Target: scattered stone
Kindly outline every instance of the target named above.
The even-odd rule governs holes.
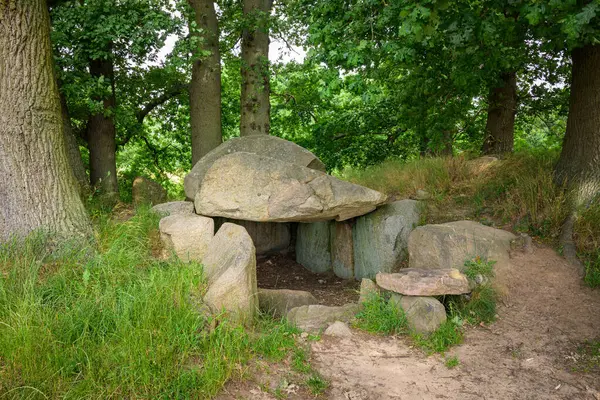
[[[252,240],[243,227],[226,222],[218,231],[210,245],[210,251],[204,259],[204,269],[209,287],[204,297],[204,301],[215,314],[224,310],[230,314],[233,319],[242,322],[251,322],[258,309],[258,303],[256,273],[256,259],[255,250]]]
[[[382,288],[397,293],[410,296],[429,296],[456,295],[470,292],[469,282],[466,276],[456,269],[415,269],[409,268],[400,270],[398,273],[378,273],[376,277],[377,285]]]
[[[413,200],[401,200],[381,207],[376,211],[358,218],[354,227],[353,237],[354,241],[354,274],[356,279],[369,278],[374,278],[378,272],[391,272],[400,268],[402,262],[406,259],[408,238],[411,232],[419,223],[422,206],[420,202]]]
[[[244,227],[252,239],[255,246],[257,255],[265,255],[282,252],[289,249],[291,237],[291,228],[289,223],[261,222],[238,220],[223,218],[215,218],[216,227],[220,227],[223,223],[228,222],[236,224]]]
[[[449,223],[420,226],[411,233],[408,240],[409,268],[430,269],[441,269],[456,268],[463,271],[465,261],[478,257],[484,260],[493,260],[499,262],[509,261],[510,242],[515,239],[515,235],[506,231],[489,227],[473,221],[458,221]]]
[[[530,254],[534,252],[532,238],[528,235],[524,233],[520,233],[517,237],[510,242],[511,251],[520,251],[527,254]]]
[[[228,140],[207,154],[200,160],[193,167],[189,174],[185,177],[184,184],[185,193],[188,198],[193,200],[200,189],[203,178],[206,173],[216,160],[226,155],[238,152],[245,152],[279,159],[290,163],[324,172],[326,171],[325,166],[313,153],[292,142],[274,136],[266,135],[255,135],[243,137],[235,138]]]
[[[286,316],[289,310],[293,308],[305,305],[318,304],[318,300],[310,293],[305,291],[284,289],[258,289],[258,297],[260,310],[277,318]]]
[[[376,191],[338,179],[318,171],[273,158],[250,153],[238,152],[221,157],[207,170],[195,199],[196,212],[204,215],[265,222],[308,222],[334,219],[341,221],[370,212],[386,200],[386,196]]]
[[[360,293],[359,304],[362,304],[372,296],[380,294],[380,289],[373,280],[366,278],[361,279]]]
[[[336,321],[328,327],[325,331],[324,334],[329,336],[340,337],[350,337],[352,336],[352,332],[351,330],[346,323],[340,321]]]
[[[310,332],[317,332],[328,327],[329,324],[338,321],[349,323],[360,308],[358,304],[350,303],[342,306],[308,305],[294,308],[289,311],[287,315],[288,320],[302,330]]]
[[[185,201],[175,201],[173,202],[169,202],[156,205],[152,207],[152,211],[158,214],[163,216],[167,216],[177,214],[194,214],[194,207],[193,202]]]
[[[162,218],[159,223],[160,238],[166,251],[174,251],[177,256],[184,262],[193,261],[201,262],[208,251],[210,242],[212,241],[214,234],[214,221],[210,218],[201,216],[194,214],[175,214]]]
[[[317,273],[323,273],[331,270],[330,235],[329,221],[321,221],[323,222],[303,223],[298,224],[295,251],[296,249],[296,261],[312,272]]]
[[[339,277],[345,279],[352,279],[354,276],[354,259],[353,228],[353,220],[346,220],[348,221],[336,222],[332,222],[330,226],[331,258],[331,262],[334,274]]]
[[[158,183],[148,178],[139,176],[134,179],[132,187],[132,201],[134,205],[146,204],[150,204],[154,205],[166,202],[167,196],[166,190]]]
[[[418,189],[415,194],[414,199],[417,200],[427,200],[431,199],[431,195],[427,191],[420,189]]]
[[[419,334],[428,335],[438,329],[440,325],[446,321],[447,317],[444,305],[436,299],[431,297],[425,297],[403,296],[395,294],[390,298],[390,302],[400,309],[404,311],[410,329]]]

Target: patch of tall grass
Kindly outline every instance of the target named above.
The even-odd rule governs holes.
[[[208,398],[216,394],[228,378],[243,371],[241,366],[257,353],[269,358],[279,359],[286,350],[293,348],[293,328],[283,324],[259,322],[256,332],[234,325],[220,318],[211,322],[199,313],[190,297],[191,293],[202,293],[205,287],[201,265],[153,258],[151,252],[159,218],[146,209],[139,209],[137,215],[125,222],[116,222],[105,216],[97,215],[96,244],[80,243],[55,243],[44,235],[34,235],[21,242],[14,241],[0,247],[0,397],[21,398]]]

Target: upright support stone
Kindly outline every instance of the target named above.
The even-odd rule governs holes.
[[[223,223],[228,222],[243,226],[252,239],[256,249],[256,254],[260,255],[276,253],[287,250],[290,246],[291,234],[291,230],[290,223],[262,222],[239,220],[217,217],[214,222],[217,230]]]
[[[348,221],[336,222],[332,222],[330,226],[331,232],[331,255],[333,271],[336,276],[345,279],[350,279],[354,277],[354,251],[353,236],[352,232],[354,223],[353,219]]]
[[[402,261],[406,260],[409,234],[419,224],[422,204],[414,200],[402,200],[383,206],[371,213],[357,218],[353,231],[355,264],[354,273],[356,279],[369,278],[374,278],[378,272],[392,272],[400,268]]]
[[[201,262],[209,250],[209,245],[213,239],[214,233],[214,223],[213,219],[193,214],[175,214],[162,218],[159,223],[159,228],[161,240],[166,251],[174,251],[179,258],[186,262],[191,260]]]
[[[330,221],[321,221],[323,222],[305,223],[298,223],[296,246],[296,261],[314,273],[323,273],[331,270],[330,233]]]

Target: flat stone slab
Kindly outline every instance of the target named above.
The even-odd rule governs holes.
[[[408,296],[430,296],[453,295],[470,293],[469,282],[466,276],[456,269],[418,269],[408,268],[400,270],[398,273],[378,273],[376,277],[377,285],[384,289]]]
[[[258,298],[260,310],[275,317],[281,317],[286,315],[290,309],[306,305],[318,304],[318,301],[310,292],[298,290],[280,289],[258,289]]]
[[[351,321],[359,310],[359,305],[354,303],[350,303],[342,306],[308,305],[294,308],[289,311],[287,315],[288,321],[294,324],[299,328],[308,332],[317,332],[328,327],[332,323],[339,321],[347,323]]]
[[[263,222],[308,222],[332,220],[341,221],[368,213],[386,201],[387,196],[371,189],[344,181],[319,171],[274,158],[243,152],[238,152],[221,157],[215,161],[205,174],[198,192],[195,197],[195,207],[197,214]]]

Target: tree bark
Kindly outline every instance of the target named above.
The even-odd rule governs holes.
[[[242,61],[241,72],[242,78],[240,136],[263,134],[269,134],[270,126],[270,107],[269,62],[268,57],[269,37],[268,19],[273,0],[243,0],[243,11],[249,26],[243,32],[241,50]]]
[[[45,0],[0,0],[0,206],[0,241],[6,241],[12,236],[22,237],[37,229],[41,229],[67,237],[87,235],[91,232],[89,220],[77,190],[77,185],[68,160],[65,145],[58,88],[54,74],[50,41],[50,23]]]
[[[572,78],[570,92],[569,111],[566,132],[560,157],[555,170],[555,175],[558,183],[573,185],[577,190],[579,204],[587,203],[600,193],[600,73],[600,45],[589,45],[572,51]]]
[[[221,71],[219,45],[219,30],[213,0],[188,0],[194,12],[194,20],[196,24],[200,41],[192,68],[192,77],[190,87],[190,112],[192,155],[192,166],[196,164],[199,159],[222,143],[221,118]]]
[[[68,160],[78,185],[81,196],[87,196],[90,192],[89,179],[88,179],[76,136],[73,131],[65,96],[60,92],[61,111],[64,130],[64,136]]]
[[[485,131],[486,135],[482,150],[483,154],[493,154],[500,155],[512,152],[514,141],[514,129],[517,101],[517,96],[516,73],[511,72],[502,74],[501,79],[502,83],[501,86],[491,89],[489,96],[488,116]]]
[[[112,61],[109,57],[108,59],[96,59],[90,61],[90,74],[95,78],[103,77],[111,82],[111,93],[106,98],[102,99],[103,103],[103,111],[90,116],[88,120],[86,134],[86,139],[88,143],[90,154],[90,179],[92,187],[99,189],[102,194],[114,196],[118,193],[118,187],[116,173],[116,129],[114,119],[114,112],[116,104],[114,81],[114,66]]]

